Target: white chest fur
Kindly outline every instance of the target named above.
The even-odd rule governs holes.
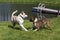
[[[36,23],[38,19],[36,17],[34,21],[34,26],[36,26]]]
[[[17,18],[16,18],[18,22],[23,23],[24,21],[22,17],[21,16],[17,16]]]

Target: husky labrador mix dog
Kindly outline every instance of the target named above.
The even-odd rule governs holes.
[[[15,16],[15,13],[19,11],[17,10],[13,12],[12,15],[11,20],[14,27],[16,24],[16,23],[20,23],[18,24],[24,29],[22,30],[29,31],[24,27],[23,22],[24,24],[24,18],[28,17],[29,16],[25,14],[23,10],[18,16]]]
[[[30,20],[30,22],[33,22],[33,27],[34,31],[36,31],[40,29],[40,28],[44,28],[45,25],[47,25],[50,30],[50,23],[48,19],[44,17],[42,18],[44,19],[40,20],[39,19],[35,17],[31,17]]]

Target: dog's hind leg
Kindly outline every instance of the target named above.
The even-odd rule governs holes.
[[[50,27],[50,22],[48,20],[47,23],[46,23],[48,27],[49,29]]]
[[[47,23],[48,29],[50,29],[51,31],[50,22],[48,20]]]
[[[14,29],[16,24],[15,22],[12,22],[13,26]]]

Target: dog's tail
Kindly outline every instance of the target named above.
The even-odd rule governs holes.
[[[12,14],[12,18],[17,11],[18,13],[18,10],[15,10]]]

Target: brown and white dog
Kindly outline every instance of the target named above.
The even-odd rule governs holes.
[[[24,17],[25,18],[29,16],[25,14],[23,10],[18,16],[15,16],[15,13],[19,11],[17,10],[13,12],[11,18],[11,20],[14,27],[16,24],[16,23],[20,23],[19,24],[25,31],[29,31],[23,26],[24,21]]]
[[[47,25],[49,29],[50,27],[50,21],[45,17],[42,18],[42,20],[37,19],[39,18],[31,17],[30,20],[30,22],[33,22],[33,27],[34,31],[40,30],[38,29],[45,27],[43,26]]]

